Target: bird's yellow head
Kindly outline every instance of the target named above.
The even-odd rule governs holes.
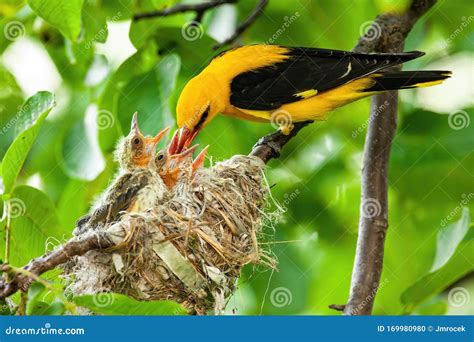
[[[212,75],[204,74],[200,74],[188,82],[184,88],[179,98],[177,105],[177,123],[179,127],[183,129],[184,133],[187,137],[195,137],[199,131],[207,125],[218,113],[222,111],[225,106],[222,101],[223,96],[221,94],[222,88]]]

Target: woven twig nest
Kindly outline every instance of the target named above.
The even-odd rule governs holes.
[[[204,314],[213,309],[219,314],[225,308],[225,299],[234,292],[242,267],[247,264],[263,264],[269,267],[275,267],[275,262],[268,251],[263,250],[258,242],[261,235],[268,188],[263,175],[264,163],[256,157],[237,156],[209,168],[198,170],[192,181],[184,179],[156,207],[141,213],[124,214],[118,222],[99,228],[107,231],[117,246],[107,251],[92,251],[75,259],[67,268],[66,275],[71,281],[70,288],[74,294],[90,294],[106,292],[122,293],[139,300],[173,300],[183,304],[189,311]]]

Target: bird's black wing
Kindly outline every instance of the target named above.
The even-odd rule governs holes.
[[[279,108],[283,104],[290,103],[342,85],[348,82],[373,73],[385,68],[422,56],[422,52],[417,51],[392,54],[391,53],[365,54],[334,50],[310,48],[289,48],[288,59],[279,63],[240,74],[232,80],[230,103],[236,107],[253,110],[271,110]]]

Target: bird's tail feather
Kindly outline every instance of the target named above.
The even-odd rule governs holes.
[[[366,92],[373,92],[391,90],[414,88],[420,87],[431,86],[439,84],[451,76],[451,71],[399,71],[401,72],[383,73],[378,73],[373,75],[374,79],[377,82],[372,86],[364,90]]]

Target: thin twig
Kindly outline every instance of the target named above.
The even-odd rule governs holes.
[[[11,205],[8,201],[8,200],[4,202],[4,215],[5,215],[4,219],[6,220],[5,227],[5,246],[4,263],[8,263],[10,258],[11,238],[11,209],[12,211]]]
[[[179,4],[175,6],[169,8],[143,13],[139,13],[134,15],[133,20],[138,21],[144,19],[149,19],[177,14],[179,13],[192,12],[196,12],[199,19],[203,14],[207,10],[226,4],[231,4],[237,2],[237,0],[216,0],[207,2],[194,4]]]
[[[338,311],[344,311],[346,305],[332,304],[328,306],[331,309]]]
[[[268,3],[268,0],[260,0],[259,2],[249,16],[238,26],[233,34],[222,42],[217,44],[213,46],[213,49],[216,50],[226,45],[232,44],[236,39],[250,27],[263,12],[265,8]]]
[[[20,292],[20,300],[16,311],[16,315],[19,316],[25,316],[26,314],[26,309],[28,298],[28,294],[29,293],[21,291],[23,292]]]

